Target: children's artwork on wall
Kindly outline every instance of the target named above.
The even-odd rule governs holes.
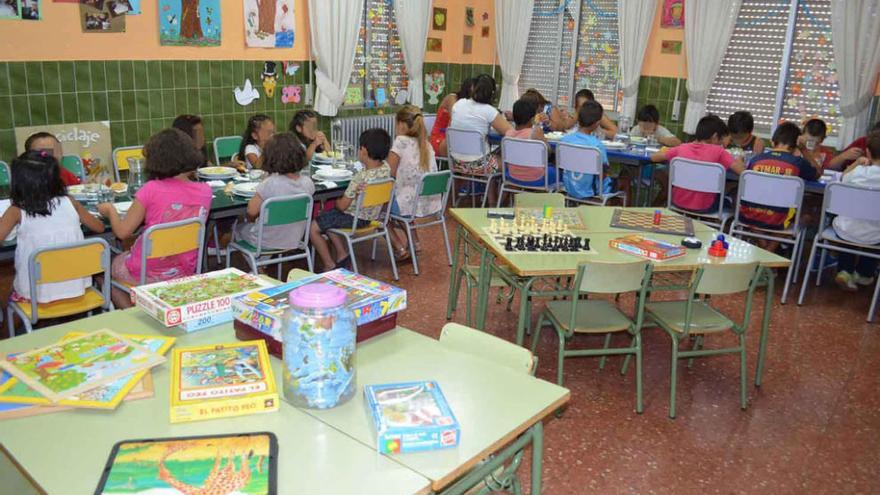
[[[133,15],[140,14],[140,8],[139,1],[123,0],[113,0],[108,2],[108,9],[113,16],[124,15]]]
[[[273,98],[275,89],[277,82],[276,63],[272,61],[266,61],[264,64],[264,69],[261,75],[262,84],[264,89],[264,92],[267,98]]]
[[[40,0],[21,0],[18,2],[20,5],[20,18],[23,20],[40,20],[42,16],[41,15],[42,10]],[[15,3],[15,0],[14,0],[10,3]]]
[[[301,94],[302,90],[300,85],[291,85],[282,87],[282,93],[281,100],[283,104],[293,104],[300,103],[301,99]]]
[[[661,53],[665,54],[669,54],[680,55],[682,51],[682,41],[678,40],[661,40]]]
[[[258,91],[253,86],[250,79],[246,79],[244,85],[240,88],[238,87],[234,88],[234,96],[237,103],[242,106],[247,106],[260,97]]]
[[[196,46],[200,47],[221,46],[221,23],[220,0],[159,0],[160,45],[167,46]]]
[[[426,50],[432,52],[442,52],[443,47],[442,43],[442,39],[438,38],[432,38],[427,38],[427,43]]]
[[[114,33],[125,32],[125,15],[116,15],[110,8],[110,2],[103,0],[81,0],[80,7],[81,26],[84,33]]]
[[[347,87],[345,94],[344,103],[345,106],[358,106],[364,104],[363,92],[363,88],[359,85],[351,85]]]
[[[385,106],[388,102],[387,94],[385,88],[376,88],[374,91],[375,102],[378,107]]]
[[[293,0],[243,0],[246,43],[247,47],[291,48],[294,43],[294,35],[295,21]]]
[[[425,80],[424,85],[425,94],[429,96],[428,104],[433,104],[435,105],[439,103],[438,96],[444,93],[445,89],[445,73],[440,71],[436,71],[424,75]]]
[[[432,25],[432,29],[440,31],[446,31],[447,15],[447,9],[435,7],[433,8]]]
[[[684,0],[664,0],[661,18],[661,28],[665,28],[682,29],[684,26]]]
[[[289,61],[282,62],[282,64],[284,73],[288,76],[294,76],[300,68],[300,64],[295,62]]]
[[[487,22],[489,20],[489,16],[488,12],[483,11],[485,12],[483,12],[481,17],[483,21],[483,22]]]
[[[475,13],[473,7],[469,6],[465,8],[465,22],[466,26],[473,27],[475,24]]]
[[[490,26],[482,26],[481,32],[481,36],[484,38],[488,38],[490,34]]]
[[[19,0],[0,0],[0,19],[7,19],[14,20],[21,19],[20,8],[20,4]]]
[[[463,37],[462,54],[471,54],[473,47],[473,36],[469,35],[464,35]]]
[[[110,121],[89,122],[48,125],[15,128],[15,138],[18,153],[25,152],[23,145],[27,137],[34,133],[44,131],[55,135],[61,144],[65,155],[76,155],[80,158],[89,175],[90,179],[97,179],[103,176],[109,176],[112,172],[112,149],[110,127]]]

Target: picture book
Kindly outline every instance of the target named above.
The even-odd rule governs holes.
[[[232,321],[231,303],[232,297],[240,293],[276,285],[266,279],[231,268],[227,269],[136,287],[132,291],[132,298],[135,304],[169,328],[180,324],[185,331],[191,331]]]
[[[172,423],[245,415],[255,413],[276,411],[279,406],[276,384],[272,371],[265,342],[259,340],[185,348],[175,348],[172,355],[172,367],[170,407],[170,418]]]
[[[49,399],[53,404],[99,386],[111,383],[122,377],[153,367],[165,361],[164,357],[107,329],[103,329],[41,348],[21,353],[10,359],[0,361],[0,366],[32,389]]]
[[[149,375],[149,371],[143,370],[118,379],[109,384],[97,387],[63,400],[57,401],[59,406],[79,407],[105,409],[115,409],[123,399],[130,399],[130,395],[138,388],[143,389],[142,383]],[[50,401],[17,379],[13,378],[0,385],[0,403],[17,403],[43,405],[51,405]],[[164,355],[173,344],[175,339],[171,337],[138,335],[123,335],[123,336],[157,354]],[[85,335],[83,332],[71,332],[62,337],[61,342]],[[149,397],[153,395],[151,389]]]
[[[375,385],[365,385],[366,401],[376,428],[378,452],[386,454],[414,452],[458,446],[460,439],[460,427],[436,381],[413,382]]]
[[[114,446],[95,492],[96,495],[124,494],[152,494],[271,495],[277,493],[277,439],[271,432],[228,435],[121,441]]]
[[[281,341],[280,331],[284,314],[289,307],[288,300],[291,291],[301,286],[317,282],[334,285],[347,291],[347,305],[355,314],[357,325],[363,325],[405,309],[407,300],[405,290],[344,269],[337,269],[332,271],[303,278],[270,288],[252,291],[233,298],[233,314],[235,319]]]
[[[642,257],[657,261],[662,261],[678,257],[685,255],[687,251],[685,247],[660,240],[647,238],[639,235],[629,235],[622,237],[613,239],[609,241],[609,246],[620,251]]]

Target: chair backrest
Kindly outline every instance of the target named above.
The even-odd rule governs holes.
[[[514,206],[518,208],[542,208],[546,206],[557,208],[561,208],[565,207],[565,196],[560,193],[519,192],[514,195]]]
[[[63,167],[76,176],[83,180],[86,178],[85,168],[82,163],[80,157],[76,155],[65,155],[62,157],[61,166]]]
[[[110,273],[111,253],[109,245],[103,238],[91,238],[85,240],[72,243],[39,248],[31,253],[28,262],[28,268],[31,299],[31,318],[34,323],[38,315],[38,285],[73,280],[91,276],[103,272],[104,278],[102,286],[102,294],[107,302],[110,298]]]
[[[464,160],[472,160],[476,157],[480,157],[486,154],[488,144],[485,138],[480,132],[473,130],[459,129],[448,127],[446,131],[446,138],[448,150],[448,154],[452,157]]]
[[[423,114],[424,124],[426,129],[426,133],[429,137],[431,134],[436,120],[437,114]]]
[[[880,221],[880,208],[876,208],[880,201],[880,189],[836,182],[828,184],[825,188],[823,204],[823,218],[828,214],[838,215],[859,220]]]
[[[504,137],[501,142],[502,158],[503,165],[515,165],[523,167],[536,168],[541,168],[546,170],[548,162],[548,148],[545,142],[537,140]]]
[[[238,153],[242,139],[241,136],[224,136],[215,138],[213,144],[214,157],[216,165],[221,166],[223,159],[231,159]]]
[[[413,210],[412,215],[417,217],[419,206],[423,198],[427,198],[439,195],[441,199],[440,204],[440,212],[445,208],[452,183],[452,173],[449,169],[443,171],[433,172],[424,174],[421,181],[418,186],[416,200]],[[432,212],[428,215],[433,215],[438,212]]]
[[[194,250],[198,251],[195,267],[196,273],[201,273],[205,231],[205,219],[198,217],[177,221],[153,225],[144,232],[141,258],[141,284],[146,283],[147,267],[147,260],[157,258],[177,255],[190,252]]]
[[[269,198],[261,204],[260,222],[258,226],[257,251],[256,257],[260,256],[262,248],[263,227],[274,227],[310,221],[313,208],[313,198],[307,194],[296,194]],[[303,246],[307,246],[309,229],[305,227],[304,231]]]
[[[120,181],[120,171],[129,169],[128,158],[144,158],[143,151],[143,146],[129,146],[113,149],[113,158],[114,172],[116,180]]]
[[[748,290],[758,270],[758,265],[755,261],[751,263],[742,263],[704,264],[698,269],[699,277],[693,290],[695,294],[706,295],[718,295],[740,293]]]
[[[676,157],[671,160],[669,176],[670,192],[669,196],[671,202],[671,187],[677,187],[693,191],[723,194],[726,176],[726,172],[723,166],[717,163],[707,162]]]
[[[561,170],[566,170],[577,173],[586,173],[601,176],[603,175],[603,165],[601,152],[597,148],[572,144],[568,143],[558,142],[556,148],[556,165]]]
[[[383,211],[377,219],[382,225],[386,225],[390,214],[390,204],[393,198],[395,181],[392,177],[386,178],[368,182],[363,191],[357,198],[356,209],[352,224],[352,230],[356,230],[361,209],[383,206]]]
[[[615,294],[638,291],[642,288],[651,269],[651,265],[648,260],[622,263],[607,263],[591,261],[584,262],[578,265],[578,281],[576,285],[581,292]]]
[[[736,213],[736,220],[739,220],[740,210],[742,201],[770,207],[785,208],[796,208],[796,215],[792,226],[797,231],[804,192],[804,182],[800,177],[769,174],[750,170],[742,173],[739,180]]]
[[[11,183],[11,173],[9,165],[4,161],[0,161],[0,186],[9,186]]]
[[[453,351],[469,354],[519,372],[527,374],[534,374],[536,360],[530,351],[522,347],[484,332],[455,323],[448,323],[442,328],[439,340],[442,346]]]

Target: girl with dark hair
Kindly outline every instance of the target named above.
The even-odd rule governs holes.
[[[42,284],[38,286],[36,295],[30,293],[28,266],[30,255],[38,248],[80,241],[84,238],[81,225],[96,233],[104,232],[104,224],[91,214],[77,201],[67,196],[65,186],[60,177],[59,164],[50,151],[26,151],[14,160],[11,167],[11,205],[0,219],[0,239],[4,239],[18,226],[15,255],[15,266],[16,272],[13,284],[13,299],[19,301],[29,300],[35,296],[38,303],[49,303],[58,300],[82,296],[91,284],[91,277],[61,282]]]
[[[462,81],[460,89],[456,92],[450,93],[446,95],[439,105],[435,121],[430,133],[430,143],[434,150],[437,156],[447,156],[447,149],[445,133],[447,128],[450,124],[452,106],[460,99],[468,99],[472,92],[475,80],[474,78],[468,78]]]
[[[502,114],[491,103],[494,98],[496,87],[495,79],[485,73],[476,78],[470,98],[466,99],[460,99],[453,105],[451,124],[451,128],[477,131],[485,138],[491,128],[504,136],[512,127]],[[474,156],[451,156],[453,167],[461,174],[483,175],[495,173],[498,169],[498,156],[500,152]]]
[[[26,139],[24,147],[26,151],[46,151],[53,155],[56,160],[60,164],[63,157],[63,150],[60,142],[55,135],[48,132],[38,132],[31,135]],[[81,179],[69,171],[62,166],[59,170],[63,183],[68,186],[72,185],[81,184]]]
[[[324,133],[318,130],[318,114],[311,110],[301,110],[295,114],[289,125],[289,131],[293,133],[299,140],[305,151],[307,163],[311,161],[315,153],[320,153],[331,149],[330,144]]]
[[[261,168],[262,162],[262,149],[275,133],[275,125],[272,119],[268,115],[262,114],[258,114],[249,118],[246,129],[242,136],[242,140],[238,156],[245,164],[248,169],[257,168]]]
[[[186,134],[192,139],[196,149],[202,152],[206,163],[207,159],[206,138],[202,118],[196,115],[183,114],[175,118],[172,124],[172,128],[180,130]]]

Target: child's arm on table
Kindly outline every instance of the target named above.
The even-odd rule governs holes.
[[[143,222],[145,218],[145,209],[138,199],[134,199],[130,208],[127,212],[124,218],[120,218],[113,204],[109,203],[102,203],[97,206],[98,211],[106,218],[110,221],[112,233],[119,239],[123,241],[129,239]]]
[[[16,225],[20,223],[21,217],[21,210],[16,206],[10,206],[0,218],[0,241],[4,240],[11,232]]]
[[[91,231],[95,233],[103,233],[105,229],[104,223],[85,209],[80,202],[72,198],[69,198],[71,202],[78,214],[81,222],[84,225]]]

